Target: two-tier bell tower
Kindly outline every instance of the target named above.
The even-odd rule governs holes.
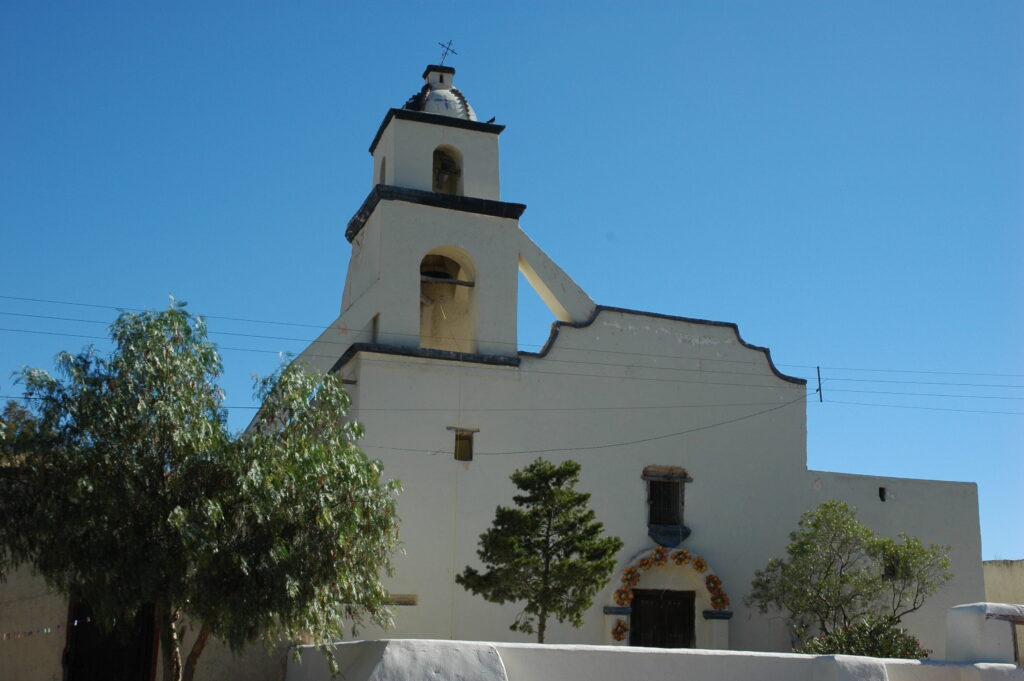
[[[361,342],[437,356],[515,357],[518,272],[522,271],[559,320],[583,321],[594,311],[594,303],[520,231],[518,220],[526,206],[500,201],[498,138],[505,126],[480,122],[466,98],[453,85],[454,67],[431,65],[423,72],[424,86],[400,108],[389,109],[369,149],[373,157],[372,190],[347,227],[346,236],[353,248],[346,280],[341,311],[348,330],[356,331]]]

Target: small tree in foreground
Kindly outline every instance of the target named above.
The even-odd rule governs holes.
[[[901,533],[897,539],[879,537],[856,519],[854,510],[843,502],[828,501],[801,516],[798,529],[791,534],[786,559],[772,558],[764,569],[756,571],[747,603],[755,605],[761,613],[777,610],[783,612],[796,639],[806,644],[816,634],[837,645],[882,622],[894,632],[902,617],[921,608],[927,599],[953,576],[949,571],[948,547],[932,544],[926,546],[916,538]]]
[[[201,321],[176,305],[162,313],[122,314],[109,329],[116,349],[106,358],[91,350],[57,356],[61,379],[32,368],[22,372],[29,412],[10,408],[5,412],[0,476],[0,576],[13,565],[29,562],[52,586],[89,604],[99,626],[130,620],[145,606],[154,604],[163,653],[165,681],[190,680],[207,639],[214,634],[236,651],[249,641],[297,640],[302,633],[324,643],[365,621],[388,623],[387,595],[378,578],[396,544],[395,485],[381,482],[381,469],[353,445],[361,428],[345,418],[350,401],[336,376],[311,377],[294,364],[262,382],[258,391],[263,403],[252,428],[238,437],[227,434],[217,379],[221,363]],[[200,627],[195,644],[183,662],[181,644],[185,617]]]
[[[517,508],[497,507],[492,527],[480,536],[479,556],[488,570],[484,574],[469,566],[456,579],[456,583],[494,603],[525,602],[524,609],[509,628],[530,634],[536,632],[539,644],[544,642],[548,618],[553,616],[560,622],[568,621],[577,628],[582,626],[582,615],[590,606],[595,595],[607,582],[615,566],[615,554],[624,546],[618,537],[602,537],[604,528],[588,505],[590,494],[575,491],[581,465],[570,460],[558,465],[539,458],[527,467],[512,474],[511,479],[522,493],[512,497]]]

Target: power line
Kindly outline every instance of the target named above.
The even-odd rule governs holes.
[[[473,456],[497,457],[516,454],[547,454],[553,452],[586,452],[596,450],[605,450],[671,438],[728,425],[780,410],[793,405],[802,399],[807,399],[807,393],[796,398],[766,410],[706,425],[670,433],[621,442],[607,442],[603,444],[593,444],[585,446],[558,446],[542,450],[524,450],[504,452],[473,452]],[[388,450],[394,452],[404,452],[433,453],[433,450],[399,448],[399,446],[360,443],[361,448]]]
[[[4,295],[0,295],[0,299],[4,299],[52,304],[77,306],[100,309],[108,309],[120,311],[143,312],[149,311],[143,308],[138,308],[77,302]],[[200,315],[207,318],[250,323],[258,323],[323,329],[323,325],[317,325],[301,323],[231,317],[208,315]]]
[[[1024,374],[1012,373],[1000,373],[966,372],[935,370],[888,369],[874,368],[837,367],[823,366],[820,368],[832,371],[854,371],[861,372],[894,373],[928,374],[945,375],[977,376],[994,377],[1024,378]],[[809,365],[787,364],[781,363],[777,366],[784,367],[814,369],[816,365]]]
[[[689,368],[631,364],[562,359],[546,357],[546,361],[551,362],[635,368],[648,368],[661,370],[706,373],[717,373],[737,375],[764,376],[763,372],[743,372],[701,368]],[[209,329],[208,334],[213,335],[222,335],[269,340],[276,340],[300,342],[308,344],[318,343],[348,347],[353,341],[335,341],[315,339],[272,336]],[[96,324],[107,324],[103,321],[0,311],[0,315],[14,316]],[[737,362],[739,361],[681,355],[663,355],[662,357],[678,360],[689,360],[717,362]],[[312,354],[307,356],[337,359],[334,355],[322,355]],[[19,331],[33,334],[34,330],[1,329],[7,331]],[[412,334],[393,334],[401,336],[409,336]],[[453,337],[452,340],[461,340]],[[746,360],[745,364],[752,363]]]
[[[545,371],[540,369],[531,369],[530,374],[540,374],[635,381],[679,383],[756,388],[778,388],[778,384],[751,384],[726,381],[691,380],[693,379],[581,373],[577,372]],[[975,399],[1024,400],[1024,397],[951,394],[916,392],[880,391],[831,388],[831,392],[840,392],[899,395],[926,397]],[[745,372],[731,372],[715,370],[697,370],[639,365],[610,364],[606,366],[619,366],[629,369],[688,371],[709,374],[729,374],[763,376],[763,374],[752,374]],[[0,331],[71,337],[97,340],[110,341],[108,337],[67,333],[20,329],[0,328]],[[283,355],[282,351],[253,348],[243,348],[227,346],[218,346],[219,350]],[[336,359],[336,355],[309,354],[305,356],[327,359]],[[370,360],[385,365],[386,361]],[[554,360],[568,362],[573,363],[571,360]],[[587,364],[591,364],[583,361],[574,363]],[[830,378],[825,380],[839,380]],[[592,363],[599,365],[603,363]]]
[[[583,407],[525,407],[519,408],[497,407],[364,407],[353,405],[352,412],[468,412],[578,412],[601,411],[642,411],[664,409],[717,408],[731,408],[775,405],[776,402],[751,402],[706,404],[664,405],[614,405]],[[0,395],[0,399],[27,400],[41,400],[45,398],[32,396]],[[261,405],[220,405],[224,409],[247,409],[258,410]]]
[[[778,385],[760,384],[751,384],[728,382],[702,381],[695,380],[637,376],[597,374],[547,371],[532,369],[530,374],[547,374],[561,376],[570,376],[637,381],[647,381],[677,383],[691,383],[703,385],[715,385],[760,388],[778,388]],[[0,328],[1,331],[73,337],[98,340],[110,340],[104,337],[76,334],[18,329]],[[284,354],[279,351],[251,348],[241,348],[225,346],[218,346],[218,350],[279,354]],[[306,357],[311,357],[327,359],[337,359],[338,355],[307,354]],[[660,367],[639,367],[633,366],[632,368],[643,368],[657,371]],[[480,365],[487,368],[506,369],[510,367],[490,367],[486,365]],[[709,371],[705,373],[730,373]],[[628,367],[631,365],[622,365]]]
[[[933,407],[914,405],[905,405],[887,404],[856,402],[850,401],[830,400],[826,403],[835,404],[865,406],[889,408],[909,409],[950,412],[976,413],[987,414],[1018,415],[1024,416],[1024,412],[962,409],[956,408]]]
[[[820,366],[824,370],[884,373],[897,373],[1024,378],[1024,374],[1016,373],[977,372],[917,369],[887,369],[872,367],[854,367]],[[142,308],[110,305],[6,295],[0,295],[0,299],[123,311],[143,312],[148,310]],[[323,324],[316,324],[204,314],[202,318],[249,323],[312,328],[323,331],[330,327]],[[666,355],[662,354],[575,347],[559,343],[557,348],[589,352],[678,359],[680,355]],[[714,358],[699,358],[705,361],[728,363],[751,364],[749,360],[726,360]],[[808,369],[814,369],[819,365],[777,363],[775,366]],[[292,340],[304,342],[313,342],[306,339],[278,338],[282,340]],[[546,344],[522,344],[528,347],[542,347]],[[107,323],[94,320],[74,320],[90,323]],[[829,377],[833,380],[858,380],[850,378]],[[393,334],[412,337],[416,334]],[[319,341],[331,343],[337,341]]]
[[[563,344],[558,344],[559,350],[573,350],[627,355],[631,356],[663,358],[677,360],[684,360],[688,359],[708,362],[749,365],[755,363],[751,360],[728,360],[724,359],[681,355],[667,355],[603,349],[581,348]],[[208,331],[212,335],[223,335],[261,339],[300,342],[308,344],[319,343],[328,345],[349,346],[352,341],[336,341],[317,339],[287,337],[214,330]],[[106,321],[0,311],[0,315],[16,316],[32,318],[106,325]],[[662,367],[650,367],[652,368],[705,373],[711,372],[761,376],[763,373],[745,372],[733,372],[721,370]],[[634,364],[601,363],[582,360],[570,360],[545,357],[546,361],[614,366],[633,367],[639,366]],[[387,335],[420,339],[418,334],[392,332]],[[256,349],[238,348],[223,348],[243,351],[266,352],[277,352]],[[87,336],[75,334],[66,334],[75,337],[108,340],[104,337]],[[8,329],[0,329],[7,331],[31,333],[43,333],[30,330]],[[235,318],[199,315],[208,318],[240,320]],[[456,341],[472,339],[451,336],[451,340]],[[327,358],[330,356],[313,354],[307,356]],[[322,331],[329,327],[318,326]],[[55,336],[57,332],[45,332]],[[523,344],[531,347],[536,344]],[[246,320],[256,322],[260,320]],[[279,322],[287,325],[291,323]]]
[[[1024,397],[1006,396],[996,396],[974,395],[925,393],[909,392],[887,391],[841,389],[831,388],[830,392],[896,395],[927,397],[954,398],[977,399],[1016,400],[1024,400]]]
[[[627,441],[574,447],[561,447],[527,450],[496,452],[475,452],[474,455],[487,456],[495,456],[519,454],[537,454],[568,451],[584,451],[623,447],[657,441],[729,425],[782,409],[807,398],[807,393],[785,403],[752,413],[718,422],[670,433]],[[393,447],[382,445],[361,443],[360,446],[365,449],[386,449],[392,451],[422,452],[431,453],[430,449],[416,449]]]
[[[680,367],[672,367],[611,363],[574,359],[560,359],[546,356],[545,360],[554,363],[637,369],[705,374],[723,374],[741,376],[764,376],[764,374],[752,372],[734,372],[711,369],[688,369]],[[865,383],[884,383],[910,385],[935,385],[989,388],[1024,388],[1024,385],[985,383],[968,383],[941,381],[906,381],[882,379],[863,379],[839,377],[828,377],[828,381],[841,381]],[[986,399],[1024,399],[1024,397],[904,392],[873,390],[860,390],[833,388],[835,392],[860,392],[882,394],[924,395],[938,397],[962,397]],[[8,312],[0,311],[0,314],[31,317],[64,322],[82,322],[92,324],[105,324],[95,320],[76,320],[76,318],[17,312]],[[272,340],[284,340],[311,343],[316,339],[294,338],[237,333],[211,330],[209,334],[214,334]],[[248,352],[281,353],[279,351],[256,348],[240,348],[223,346],[225,350]],[[58,332],[45,332],[21,329],[0,329],[1,331],[55,335]],[[109,340],[104,337],[73,334],[65,334],[73,337]],[[703,358],[683,355],[665,355],[677,359],[690,359],[703,360]],[[733,383],[714,383],[707,381],[691,381],[695,383],[718,385],[744,385]],[[310,354],[305,356],[327,358],[335,358],[334,355]],[[318,341],[342,345],[349,345],[352,343],[335,341]],[[568,376],[573,374],[558,372],[549,373]],[[674,379],[651,379],[649,380],[672,381]],[[648,380],[641,377],[629,377],[633,379]]]
[[[752,406],[761,406],[773,404],[768,402],[752,402],[748,403],[695,404],[691,405],[630,405],[587,407],[542,407],[514,408],[496,407],[492,408],[468,407],[388,407],[368,408],[355,406],[353,410],[360,413],[367,412],[514,412],[611,411],[642,411],[656,409],[719,408],[732,408]],[[919,405],[906,405],[871,403],[837,400],[829,399],[824,404],[846,405],[953,412],[1001,415],[1020,415],[1024,416],[1024,412],[968,409],[923,406]],[[251,410],[258,410],[261,405],[222,405],[222,409]],[[43,399],[44,398],[12,395],[0,395],[0,399],[7,399],[23,401]],[[403,450],[407,451],[429,451],[427,450]]]

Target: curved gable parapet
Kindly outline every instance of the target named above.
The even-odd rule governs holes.
[[[603,311],[614,312],[659,319],[728,328],[732,330],[737,340],[743,347],[763,353],[769,367],[775,376],[785,381],[799,385],[807,385],[807,380],[785,374],[778,369],[772,360],[769,348],[748,343],[741,337],[737,323],[725,322],[678,316],[603,305],[597,305],[592,315],[585,321],[580,323],[560,321],[553,321],[549,337],[539,352],[518,352],[520,356],[540,358],[546,357],[554,345],[562,327],[581,329],[591,326]]]

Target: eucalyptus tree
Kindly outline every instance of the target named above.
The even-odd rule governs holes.
[[[58,377],[36,368],[22,371],[28,412],[7,409],[0,463],[0,575],[14,565],[28,563],[54,587],[89,604],[99,624],[130,618],[143,607],[154,606],[166,681],[191,680],[206,642],[215,635],[235,650],[252,641],[297,640],[301,633],[323,643],[369,622],[387,626],[390,616],[380,574],[390,572],[390,556],[397,542],[396,483],[384,483],[379,463],[371,462],[354,444],[362,430],[346,416],[350,402],[337,376],[314,376],[293,363],[257,385],[262,404],[250,429],[237,436],[227,432],[222,390],[217,385],[222,363],[202,321],[174,303],[167,311],[120,315],[109,329],[114,348],[106,357],[92,348],[57,356]],[[194,644],[183,661],[182,638],[186,621],[199,628]]]

